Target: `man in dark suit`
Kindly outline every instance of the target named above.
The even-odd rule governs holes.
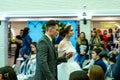
[[[59,34],[58,27],[58,25],[56,21],[55,20],[51,20],[47,22],[46,25],[46,30],[45,34],[38,43],[37,46],[36,62],[36,69],[35,80],[57,80],[57,64],[61,62],[67,62],[67,59],[71,57],[70,53],[69,55],[65,55],[65,54],[61,57],[58,58],[58,54],[53,44],[53,41],[52,41],[55,36]]]

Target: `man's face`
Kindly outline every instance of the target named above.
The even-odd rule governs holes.
[[[22,36],[23,35],[23,31],[20,31],[20,35]]]
[[[92,57],[95,61],[97,57],[97,53],[94,51],[92,51]]]
[[[59,34],[58,25],[54,25],[56,26],[50,28],[51,36],[53,38],[57,36]]]

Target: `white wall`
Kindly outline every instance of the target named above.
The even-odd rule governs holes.
[[[25,21],[21,22],[22,21],[17,22],[19,21],[15,22],[16,21],[12,22],[11,23],[11,27],[13,30],[13,34],[16,34],[12,37],[16,37],[14,36],[19,35],[20,30],[25,28],[26,26],[26,22]]]
[[[110,11],[110,13],[117,13],[114,10],[120,11],[119,8],[120,10],[120,4],[119,6],[120,0],[0,0],[0,14],[28,14],[26,15],[31,14],[39,14],[43,12],[43,14],[48,14],[47,12],[51,11],[56,13],[56,9],[59,13],[59,11],[63,13],[65,12],[72,13],[70,12],[74,12],[78,13],[82,11],[80,10],[83,10],[83,6],[85,5],[87,6],[86,9],[89,10],[95,10],[99,12],[100,10],[103,13],[107,13],[103,11],[105,11],[108,10]],[[109,13],[108,11],[107,11],[108,13]]]
[[[119,6],[120,0],[0,0],[0,11],[6,12],[9,11],[33,11],[38,10],[36,11],[43,10],[80,10],[82,9],[84,5],[86,5],[88,10],[96,10],[100,9],[98,10],[105,9],[120,9],[120,4]]]

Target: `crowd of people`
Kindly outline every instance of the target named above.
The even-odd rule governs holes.
[[[67,24],[59,31],[58,27],[59,27],[58,23],[54,20],[49,20],[46,24],[46,29],[45,33],[41,39],[36,43],[37,42],[32,42],[32,40],[29,35],[29,28],[27,27],[22,30],[20,30],[20,35],[17,35],[15,40],[17,45],[17,47],[15,53],[15,57],[14,64],[16,64],[17,59],[20,54],[23,59],[22,61],[21,59],[21,65],[17,74],[17,75],[18,80],[31,79],[32,80],[114,80],[120,80],[119,76],[120,74],[120,68],[119,64],[120,60],[120,29],[118,28],[117,27],[113,33],[113,29],[103,30],[103,31],[99,29],[94,28],[91,32],[91,37],[89,41],[86,37],[86,36],[85,32],[81,32],[78,37],[76,41],[76,46],[73,46],[71,41],[70,40],[74,33],[72,25],[68,24]],[[10,80],[8,79],[4,79],[5,78],[2,72],[2,69],[0,69],[0,80],[2,80],[2,78],[5,80]],[[55,44],[57,40],[55,40],[58,34],[61,40],[59,44]],[[8,74],[6,78],[10,77]],[[17,79],[9,79],[11,80],[17,80]],[[8,73],[9,75],[9,72],[5,72]]]

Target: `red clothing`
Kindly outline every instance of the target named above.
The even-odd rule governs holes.
[[[106,49],[108,46],[107,47],[108,41],[108,36],[107,35],[103,35],[103,39],[102,37],[103,40],[106,44]]]

